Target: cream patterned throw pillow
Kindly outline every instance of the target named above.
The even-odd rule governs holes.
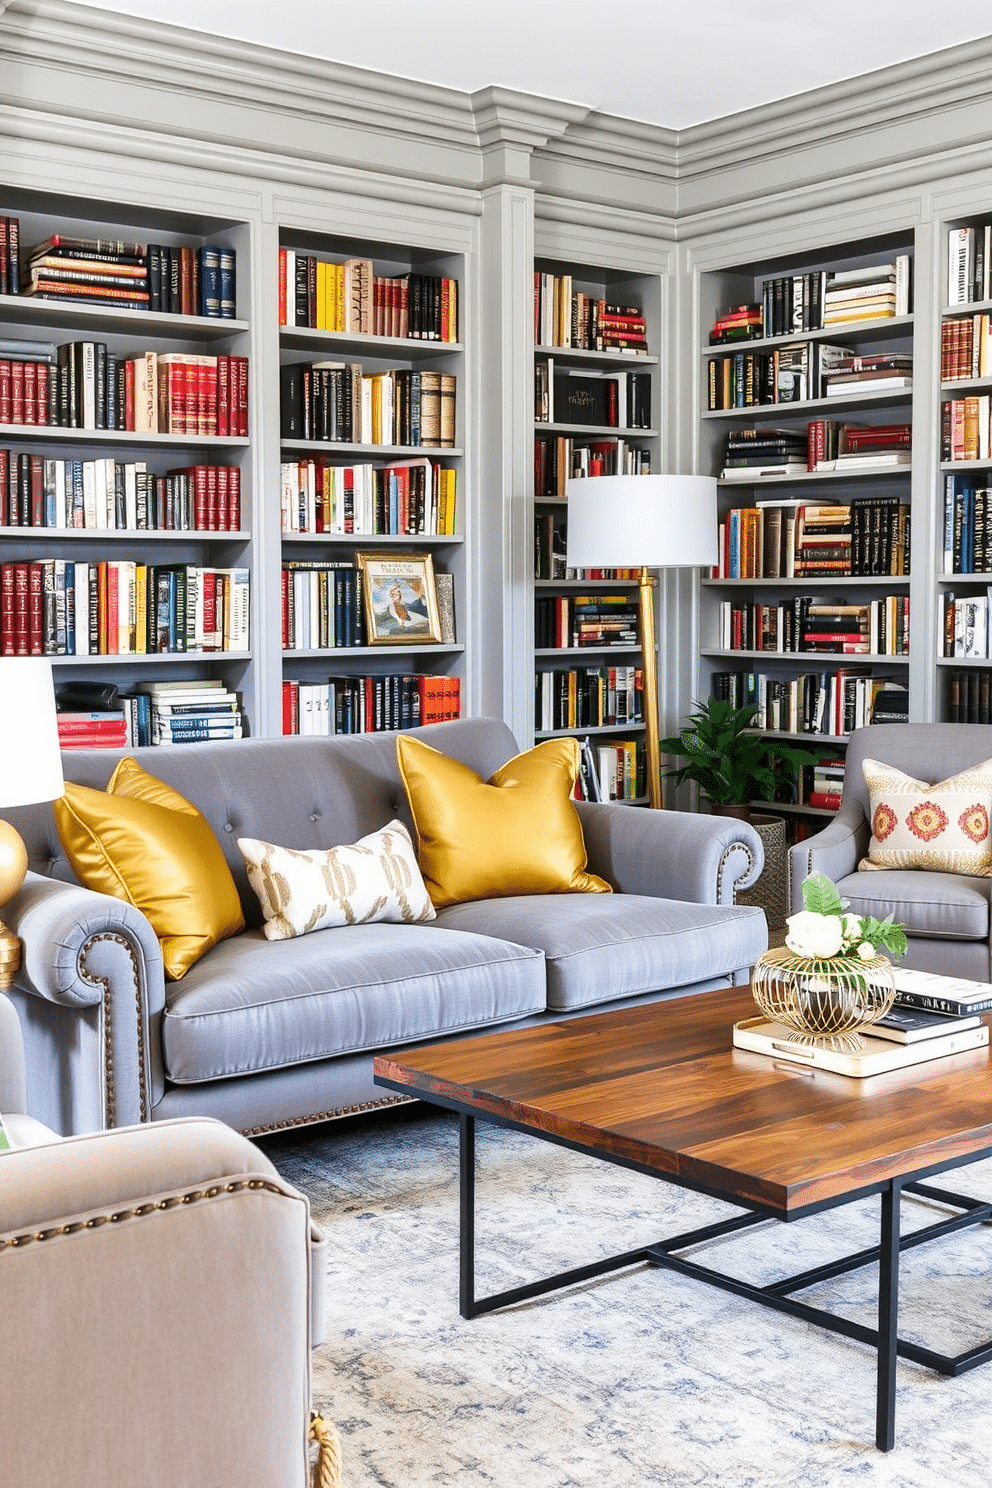
[[[992,837],[989,830],[992,813],[992,758],[969,768],[955,776],[932,785],[914,779],[888,764],[865,758],[863,772],[870,803],[872,835],[867,858],[860,860],[859,870],[910,868],[987,877],[992,876]]]
[[[325,850],[292,850],[249,838],[238,839],[238,846],[246,862],[249,882],[260,903],[264,918],[264,935],[271,940],[292,938],[320,929],[379,921],[414,922],[435,919],[435,910],[420,873],[409,832],[398,819],[356,843]]]

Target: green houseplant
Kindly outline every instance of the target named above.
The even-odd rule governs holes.
[[[818,751],[776,740],[772,743],[752,729],[757,710],[754,706],[735,707],[726,701],[712,698],[703,703],[695,702],[689,719],[677,735],[661,740],[662,752],[685,759],[685,763],[664,773],[678,785],[691,781],[697,783],[715,808],[736,808],[733,814],[746,815],[751,800],[773,801],[781,788],[794,786],[802,767],[816,762]]]

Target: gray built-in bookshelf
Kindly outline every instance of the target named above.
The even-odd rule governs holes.
[[[281,733],[285,684],[417,676],[459,681],[462,712],[506,717],[522,746],[550,733],[591,734],[575,715],[536,715],[536,673],[570,671],[587,661],[536,643],[535,608],[587,594],[558,569],[567,503],[535,482],[535,444],[623,442],[648,451],[652,470],[718,475],[722,515],[777,506],[779,533],[795,508],[892,502],[903,547],[909,514],[910,571],[659,577],[661,732],[669,734],[720,673],[763,671],[778,682],[826,668],[908,689],[908,714],[918,721],[981,713],[992,669],[985,632],[988,447],[988,225],[992,220],[992,171],[986,153],[989,37],[874,76],[673,133],[573,103],[491,86],[469,94],[54,0],[14,0],[0,11],[0,217],[17,218],[24,249],[59,234],[187,251],[235,250],[236,301],[222,317],[181,301],[178,313],[0,294],[0,339],[135,366],[189,364],[245,369],[247,432],[175,419],[171,431],[2,423],[0,448],[26,457],[30,509],[32,456],[88,481],[115,520],[89,529],[9,521],[0,532],[0,563],[49,564],[56,584],[70,565],[115,565],[130,595],[133,566],[218,573],[250,598],[236,647],[129,654],[115,653],[53,656],[58,680],[217,680],[240,694],[249,733]],[[455,638],[400,645],[328,645],[329,630],[284,631],[284,568],[332,577],[364,552],[427,556],[450,581]],[[763,331],[738,350],[778,359],[778,372],[806,395],[760,408],[710,406],[711,387],[734,388],[710,330],[736,306],[760,302],[767,281],[812,283],[907,261],[911,298],[885,319]],[[820,420],[865,427],[910,426],[908,463],[733,476],[749,431],[785,430],[778,454],[797,456],[797,436]],[[326,313],[337,264],[370,263],[373,281],[449,281],[448,341],[397,334],[397,321],[335,330]],[[645,317],[647,357],[557,345],[534,331],[534,270]],[[409,511],[408,482],[428,479],[424,463],[455,472],[451,525],[367,534],[316,508],[348,483],[393,480]],[[805,660],[727,640],[755,635],[804,593],[850,604],[881,649]],[[141,487],[198,467],[212,472],[230,526],[131,526]],[[379,426],[293,428],[283,423],[284,384],[317,363],[321,417],[339,419],[337,385],[378,382]],[[633,372],[651,375],[646,428],[628,403],[618,424],[561,416],[560,386],[598,402],[597,381],[617,397]],[[324,317],[280,324],[281,254],[323,266]],[[418,375],[420,397],[454,378],[454,425],[381,429],[383,395],[406,408]],[[824,392],[834,346],[860,356],[912,359],[887,365],[896,381],[886,388]],[[787,727],[842,757],[844,727],[793,728]],[[606,742],[638,735],[627,723],[603,723]],[[554,418],[537,408],[539,378],[555,397]],[[627,580],[609,580],[595,590],[626,596]],[[837,548],[828,514],[819,546]],[[118,467],[126,522],[117,525]],[[945,339],[958,359],[940,366]]]

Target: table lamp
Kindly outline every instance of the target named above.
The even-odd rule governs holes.
[[[643,703],[646,738],[648,796],[653,809],[662,806],[657,665],[654,618],[654,577],[647,571],[653,568],[713,566],[717,561],[718,526],[717,521],[716,480],[711,477],[661,474],[591,477],[568,480],[567,563],[572,568],[638,568],[641,647],[643,652]]]
[[[33,657],[1,657],[0,666],[0,770],[0,809],[55,800],[63,794],[64,786],[51,664],[48,659]],[[0,910],[13,898],[23,883],[27,868],[27,851],[18,831],[0,818]],[[0,921],[0,990],[10,986],[20,966],[20,939]]]

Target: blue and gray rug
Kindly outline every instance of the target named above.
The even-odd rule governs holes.
[[[812,1488],[986,1488],[992,1479],[992,1364],[954,1380],[899,1362],[895,1451],[882,1455],[873,1449],[875,1361],[870,1349],[669,1272],[643,1266],[466,1323],[458,1315],[457,1119],[421,1113],[373,1119],[322,1135],[294,1134],[262,1144],[283,1175],[309,1195],[314,1216],[331,1240],[328,1339],[314,1357],[314,1403],[342,1434],[345,1488],[764,1488],[807,1484]],[[477,1252],[479,1295],[660,1239],[732,1212],[720,1204],[527,1137],[478,1127]],[[992,1227],[979,1226],[903,1254],[900,1331],[950,1354],[992,1337]],[[763,1283],[877,1242],[877,1200],[787,1226],[773,1222],[696,1251],[693,1258]],[[807,1298],[874,1327],[876,1272],[871,1268],[817,1287]],[[992,1193],[992,1161],[944,1176],[945,1186],[985,1197]],[[940,1216],[918,1201],[905,1200],[904,1229]]]

